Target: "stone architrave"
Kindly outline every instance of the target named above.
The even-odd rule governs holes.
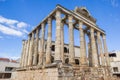
[[[68,21],[69,31],[69,62],[70,64],[74,64],[75,62],[75,58],[74,60],[75,56],[74,45],[74,33],[73,20],[73,16],[69,15],[68,17]]]
[[[50,64],[51,62],[51,47],[52,35],[52,19],[50,18],[48,18],[48,34],[47,43],[46,56],[46,64]]]

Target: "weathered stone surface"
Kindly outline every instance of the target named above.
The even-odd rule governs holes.
[[[111,76],[110,68],[108,54],[106,42],[105,33],[102,29],[98,28],[96,24],[91,21],[91,18],[87,18],[91,16],[83,7],[80,11],[84,11],[81,13],[89,14],[89,16],[85,15],[84,16],[78,13],[79,9],[78,7],[75,12],[73,10],[72,12],[59,5],[58,5],[54,11],[46,18],[29,34],[30,37],[27,44],[27,40],[23,42],[23,48],[21,62],[21,67],[14,72],[13,71],[12,78],[9,80],[120,80],[116,77]],[[78,59],[77,63],[75,63],[75,59],[74,35],[74,29],[76,29],[80,31],[80,52],[80,56],[76,56],[80,59],[80,63]],[[64,33],[66,32],[63,32],[64,28],[64,24],[67,24],[69,31],[69,45],[68,43],[69,48],[67,50],[66,48],[67,58],[67,62],[65,59],[66,56],[64,46]],[[54,46],[53,48],[51,44],[52,42],[52,19],[56,20],[56,24],[55,28],[56,32],[55,37],[56,35]],[[43,39],[45,38],[45,28],[47,24],[48,22],[48,36],[47,40]],[[86,41],[85,37],[86,33],[88,36],[89,43],[88,45],[88,49],[86,47]],[[102,54],[101,55],[102,63],[100,67],[98,53]],[[102,44],[104,47],[105,58],[103,55]],[[41,31],[41,36],[39,39],[39,31],[38,29],[42,30]],[[89,57],[87,57],[86,53],[87,49]],[[101,41],[101,37],[103,37],[103,41]],[[87,27],[83,27],[84,24]],[[55,49],[52,52],[51,49]],[[40,43],[39,45],[39,41],[40,39]],[[29,49],[27,49],[28,47],[29,45]],[[46,40],[47,44],[45,42]],[[100,50],[97,49],[100,48]],[[65,15],[64,17],[62,16]],[[35,34],[36,31],[36,36]],[[39,48],[40,45],[40,50]]]

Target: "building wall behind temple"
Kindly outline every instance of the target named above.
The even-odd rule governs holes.
[[[111,67],[112,73],[115,75],[119,75],[120,78],[120,51],[112,51],[114,52],[110,52],[109,54]]]
[[[75,57],[78,58],[80,57],[80,46],[74,46],[75,52]],[[68,58],[69,50],[69,44],[64,44],[64,55],[68,57],[65,58]],[[53,57],[55,53],[55,42],[53,40],[52,42],[51,49]],[[45,41],[44,50],[45,53],[46,51],[47,41]],[[39,52],[40,50],[40,38],[39,41],[39,46],[38,44],[39,48]],[[52,50],[52,49],[54,45],[54,50]],[[66,51],[67,48],[67,53]]]

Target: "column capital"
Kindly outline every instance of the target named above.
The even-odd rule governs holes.
[[[32,35],[33,34],[29,34],[28,37],[28,39],[31,39]]]
[[[48,19],[48,24],[51,23],[52,19],[50,16]]]
[[[72,15],[68,15],[68,21],[69,23],[73,23],[73,16]]]
[[[62,11],[58,10],[56,12],[56,18],[61,16],[61,12]]]
[[[79,21],[79,29],[82,29],[83,23],[82,21]]]
[[[102,35],[103,39],[106,39],[106,35],[102,34],[104,35]]]
[[[100,32],[98,30],[97,32],[97,36],[100,36]]]
[[[90,32],[94,32],[95,30],[95,29],[91,27],[90,30]]]
[[[44,21],[43,23],[42,21],[41,27],[44,27],[45,25]]]
[[[36,34],[40,33],[39,32],[39,29],[36,29]]]

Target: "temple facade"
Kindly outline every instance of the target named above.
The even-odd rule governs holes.
[[[17,71],[13,73],[12,80],[108,80],[112,79],[111,77],[109,57],[108,55],[108,51],[106,41],[106,35],[105,31],[98,27],[96,23],[96,19],[92,17],[88,10],[84,7],[77,7],[73,10],[69,10],[65,8],[60,5],[57,5],[55,9],[45,18],[44,18],[40,24],[31,31],[28,35],[28,40],[23,40],[23,44],[21,58],[21,64],[20,62],[21,67],[16,70]],[[79,35],[80,45],[75,47],[74,42],[74,29],[78,30],[79,31]],[[64,33],[65,35],[64,25],[67,25],[69,33],[69,44],[65,44],[64,41]],[[52,28],[55,28],[55,41],[52,41]],[[47,39],[45,39],[45,31],[46,33],[45,27],[47,26],[48,27],[47,32]],[[88,43],[86,43],[86,38],[85,36],[89,37],[88,38]],[[53,24],[53,19],[55,22],[55,26],[51,25]],[[21,75],[20,77],[17,75]]]

